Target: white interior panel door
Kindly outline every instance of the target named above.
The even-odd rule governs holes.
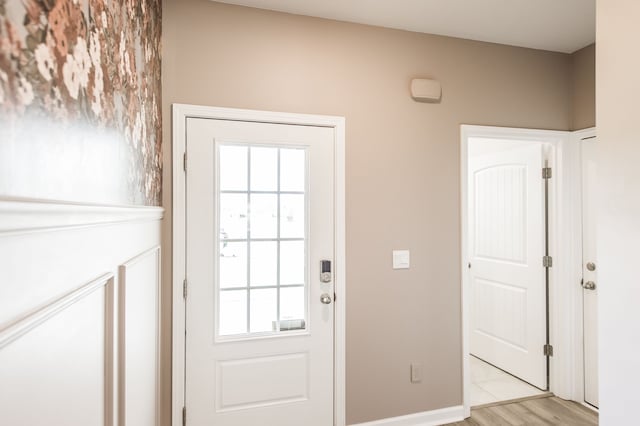
[[[597,206],[594,197],[594,190],[597,184],[596,179],[596,144],[595,139],[582,140],[582,178],[583,186],[582,190],[583,216],[583,296],[584,352],[584,395],[585,402],[597,407],[598,403],[598,345],[597,322],[598,313],[597,308],[597,266],[595,240],[596,225],[594,216]]]
[[[267,425],[280,426],[324,426],[333,424],[333,356],[334,289],[331,278],[321,279],[321,260],[333,261],[334,248],[334,139],[333,128],[188,118],[187,123],[187,267],[188,293],[186,305],[186,403],[188,424],[226,426]]]
[[[513,148],[471,156],[469,160],[469,211],[471,307],[471,320],[470,353],[542,389],[547,388],[546,363],[542,348],[546,342],[546,308],[545,270],[542,263],[545,249],[544,187],[541,172],[543,165],[542,145],[538,143],[524,145],[514,142]]]

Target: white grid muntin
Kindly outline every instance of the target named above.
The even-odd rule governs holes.
[[[309,259],[310,255],[309,240],[310,209],[309,178],[310,163],[308,146],[285,143],[271,142],[256,142],[238,141],[227,139],[217,139],[215,143],[215,209],[214,264],[215,298],[214,308],[215,342],[221,342],[295,336],[310,334],[311,326],[309,316]],[[247,231],[246,238],[237,238],[221,239],[220,234],[220,194],[247,194]],[[247,147],[247,185],[246,190],[220,190],[220,148],[224,146]],[[220,288],[220,248],[222,242],[237,243],[246,243],[246,286],[239,286]],[[277,196],[276,238],[251,238],[250,198],[252,194],[271,194]],[[276,273],[276,285],[267,285],[251,286],[250,259],[252,242],[277,242]],[[220,293],[233,291],[246,290],[246,332],[234,334],[220,334]],[[251,190],[251,148],[277,148],[277,190]],[[251,332],[251,291],[276,288],[276,331]],[[304,283],[298,284],[280,284],[280,242],[302,241],[304,245]],[[286,288],[304,288],[304,314],[305,328],[300,330],[288,330],[280,331],[280,290]],[[294,238],[280,237],[281,229],[280,195],[304,195],[304,238]],[[280,191],[281,183],[281,149],[296,149],[304,152],[304,191]]]

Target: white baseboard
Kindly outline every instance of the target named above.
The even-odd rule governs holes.
[[[464,420],[464,409],[462,405],[450,407],[407,415],[389,418],[351,425],[352,426],[437,426],[445,424]]]

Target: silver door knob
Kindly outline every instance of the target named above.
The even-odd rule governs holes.
[[[596,289],[596,285],[595,282],[591,281],[588,281],[582,285],[584,289],[589,290],[594,290]]]
[[[326,304],[331,304],[332,300],[331,296],[327,293],[325,293],[321,295],[320,299],[321,303]]]

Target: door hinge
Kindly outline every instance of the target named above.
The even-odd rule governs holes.
[[[543,256],[543,267],[548,268],[549,268],[553,266],[553,258],[550,256]]]
[[[542,170],[542,178],[544,179],[548,179],[552,178],[552,168],[548,167],[544,167]]]
[[[183,407],[182,410],[182,425],[185,426],[186,426],[186,407]]]
[[[187,279],[185,278],[183,282],[183,298],[186,299],[187,297],[187,288],[188,284],[187,283]]]
[[[549,344],[545,344],[543,348],[544,357],[545,356],[553,356],[553,346]]]
[[[183,169],[186,173],[187,167],[187,156],[186,152],[184,153],[183,154]]]

